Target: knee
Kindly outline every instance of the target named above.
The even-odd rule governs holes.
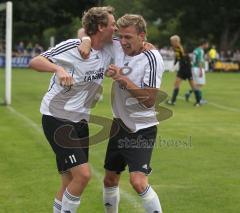
[[[111,187],[119,185],[118,184],[118,178],[111,176],[105,176],[104,181],[103,180],[104,184],[105,187]]]
[[[87,172],[86,172],[80,175],[82,176],[80,177],[84,182],[88,183],[91,178],[91,172],[89,171]]]
[[[75,181],[81,184],[86,185],[89,181],[91,178],[91,172],[89,171],[84,171],[83,173],[79,173],[79,174],[73,176],[74,181]]]
[[[137,193],[140,193],[144,191],[147,185],[146,181],[145,181],[140,177],[135,176],[130,178],[130,183],[134,189]]]

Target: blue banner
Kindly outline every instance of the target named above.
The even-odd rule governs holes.
[[[24,68],[28,67],[29,61],[30,61],[32,57],[30,56],[18,56],[16,57],[12,57],[12,67],[17,68]],[[5,65],[5,56],[0,56],[0,67],[4,67]]]

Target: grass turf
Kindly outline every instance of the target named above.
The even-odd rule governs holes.
[[[207,73],[207,84],[203,89],[203,95],[210,103],[201,107],[193,107],[193,101],[188,103],[184,101],[182,97],[189,86],[186,81],[181,85],[180,96],[175,107],[169,107],[163,103],[162,105],[173,110],[173,117],[161,123],[158,127],[157,145],[154,150],[152,160],[153,173],[149,177],[150,183],[159,195],[164,212],[169,213],[230,213],[238,213],[240,208],[240,165],[239,156],[240,122],[239,73]],[[52,205],[54,194],[60,182],[55,168],[55,158],[41,130],[41,116],[39,112],[39,107],[42,97],[46,91],[48,86],[50,75],[45,73],[38,73],[28,69],[13,69],[13,103],[11,107],[0,106],[0,181],[1,185],[0,198],[0,212],[23,213],[52,212]],[[106,146],[106,141],[90,147],[90,160],[93,176],[82,197],[82,202],[78,212],[103,212],[102,197],[102,179],[104,174],[103,163]],[[136,213],[143,212],[140,200],[136,194],[131,188],[128,181],[128,174],[126,171],[122,176],[120,186],[122,192],[119,212],[126,213]],[[111,118],[110,98],[111,79],[104,80],[104,96],[103,101],[98,103],[91,113]],[[175,73],[165,73],[163,78],[162,89],[171,95]],[[98,126],[91,125],[91,135],[100,130]],[[0,83],[0,94],[3,98],[3,84]],[[3,82],[3,71],[0,69],[0,82]]]

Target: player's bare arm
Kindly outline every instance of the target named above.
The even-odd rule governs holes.
[[[37,56],[30,61],[29,66],[34,69],[41,72],[47,72],[56,73],[57,76],[59,80],[60,85],[65,86],[70,86],[74,84],[73,79],[71,75],[60,66],[57,65],[49,61],[49,60],[42,56]]]
[[[81,44],[78,47],[78,49],[81,55],[84,59],[87,59],[89,57],[91,48],[91,39],[85,32],[84,28],[80,28],[82,29],[79,29],[78,34],[78,38],[82,40]]]
[[[153,107],[155,103],[157,94],[159,89],[147,87],[141,88],[139,87],[130,80],[127,76],[123,74],[121,68],[120,68],[115,65],[111,64],[106,74],[109,77],[118,82],[129,91],[134,98],[138,99],[138,101],[146,107],[149,108]]]

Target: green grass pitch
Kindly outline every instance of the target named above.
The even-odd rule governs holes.
[[[240,73],[207,73],[207,84],[203,89],[203,95],[210,103],[201,107],[193,107],[193,96],[191,102],[187,103],[182,98],[184,93],[189,87],[187,82],[183,82],[180,92],[180,96],[175,107],[163,105],[173,110],[173,117],[161,123],[158,127],[157,145],[153,152],[152,163],[153,173],[149,176],[149,181],[158,194],[165,213],[238,213],[240,208],[240,162],[239,158],[240,150]],[[55,165],[55,158],[41,130],[41,116],[39,112],[40,101],[48,86],[50,75],[46,73],[40,73],[27,69],[13,69],[13,103],[10,107],[0,106],[0,181],[1,185],[0,196],[0,213],[43,213],[52,212],[52,205],[55,192],[59,184],[59,180]],[[90,162],[92,169],[92,178],[82,197],[81,205],[78,212],[86,212],[91,213],[104,212],[102,202],[102,179],[104,174],[103,165],[106,145],[106,141],[90,147]],[[120,187],[121,191],[120,213],[143,213],[140,200],[129,184],[127,171],[122,176]],[[91,113],[111,118],[110,98],[111,79],[104,80],[104,96],[103,101],[98,103]],[[171,95],[175,74],[165,72],[162,83],[162,89]],[[3,70],[0,70],[0,96],[3,97]],[[102,127],[91,125],[91,135]]]

